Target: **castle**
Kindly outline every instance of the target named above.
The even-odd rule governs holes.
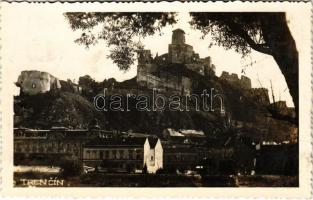
[[[168,53],[159,56],[157,55],[153,59],[150,50],[144,50],[140,52],[138,60],[137,75],[137,81],[138,85],[146,87],[150,89],[155,88],[162,91],[167,91],[176,92],[182,94],[189,94],[191,91],[191,81],[189,77],[191,71],[195,73],[199,74],[203,76],[207,76],[211,74],[215,74],[215,67],[212,63],[210,57],[200,58],[199,54],[195,53],[192,46],[185,43],[185,33],[182,29],[177,29],[173,31],[172,38],[172,43],[168,47]]]
[[[252,88],[251,83],[251,79],[243,75],[239,78],[237,74],[234,73],[230,74],[227,72],[223,71],[220,77],[221,80],[225,80],[231,84],[235,86],[237,86],[242,89],[250,89]]]
[[[192,46],[186,43],[185,38],[185,32],[181,29],[177,29],[173,31],[171,44],[168,45],[168,53],[161,55],[157,55],[153,58],[150,50],[143,50],[138,53],[138,65],[137,67],[136,86],[124,88],[117,85],[113,88],[113,85],[108,92],[114,93],[118,92],[125,93],[136,93],[138,90],[137,85],[148,89],[154,89],[163,92],[168,92],[183,95],[190,94],[192,91],[192,84],[195,77],[194,75],[207,76],[207,77],[215,75],[215,65],[212,64],[211,57],[200,58],[198,53],[195,53]],[[77,93],[81,93],[83,88],[80,86],[71,82],[60,81],[48,73],[32,70],[34,71],[23,71],[19,77],[16,85],[21,88],[21,92],[29,95],[33,95],[61,89],[65,90],[70,87]],[[223,72],[219,80],[224,80],[235,86],[247,91],[251,90],[251,80],[245,76],[241,76],[239,79],[237,74],[230,74],[227,72]]]
[[[16,83],[17,86],[21,88],[21,92],[25,94],[34,95],[41,93],[44,93],[53,90],[58,90],[62,87],[61,86],[59,79],[56,78],[50,74],[46,72],[42,72],[34,70],[30,70],[32,71],[22,71],[18,78],[18,80]]]

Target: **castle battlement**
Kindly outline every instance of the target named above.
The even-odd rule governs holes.
[[[224,71],[223,71],[220,77],[222,80],[226,80],[227,81],[233,85],[235,85],[243,89],[250,89],[252,88],[251,83],[251,79],[248,77],[243,75],[239,78],[237,74],[233,73],[229,74],[228,72]]]
[[[147,86],[149,88],[163,87],[166,89],[180,91],[183,93],[189,93],[191,90],[191,82],[189,78],[185,76],[177,74],[172,74],[169,72],[164,71],[163,69],[172,67],[174,65],[180,65],[188,70],[192,71],[199,74],[203,76],[207,76],[215,74],[215,67],[212,63],[211,57],[200,58],[198,53],[195,53],[191,45],[186,44],[185,37],[185,33],[182,29],[177,29],[173,31],[171,44],[169,44],[168,49],[168,53],[161,55],[157,55],[153,58],[150,50],[142,50],[139,54],[138,60],[137,75],[137,81],[139,85],[143,86]]]

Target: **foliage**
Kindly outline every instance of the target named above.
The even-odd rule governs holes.
[[[235,49],[236,52],[241,53],[243,57],[250,53],[252,49],[259,52],[273,56],[286,79],[286,81],[295,105],[296,114],[298,110],[298,83],[294,80],[298,75],[298,54],[295,42],[287,25],[286,14],[282,12],[270,13],[251,13],[247,12],[227,13],[221,13],[213,12],[211,13],[198,12],[194,13],[190,13],[192,19],[190,23],[194,28],[202,31],[203,37],[210,33],[216,45],[222,46],[228,49]],[[110,48],[110,52],[108,56],[122,70],[127,70],[134,63],[136,52],[142,50],[143,46],[140,42],[140,38],[160,32],[163,27],[176,23],[176,13],[102,13],[98,12],[92,13],[77,12],[73,13],[65,13],[65,16],[68,20],[72,29],[83,31],[81,37],[76,40],[77,43],[83,44],[88,47],[97,43],[99,39],[105,40]],[[96,34],[94,32],[97,28],[102,30]]]
[[[204,13],[199,12],[195,13],[190,13],[192,19],[190,23],[194,28],[199,29],[203,33],[203,37],[206,35],[211,34],[212,38],[215,43],[215,45],[222,46],[226,49],[233,49],[244,56],[251,52],[251,48],[266,54],[271,54],[271,50],[269,44],[265,40],[264,32],[262,30],[262,24],[264,20],[270,20],[270,15],[265,13]]]
[[[160,168],[156,170],[156,174],[165,174],[167,172],[162,168]]]
[[[110,54],[107,56],[122,70],[127,70],[133,64],[134,64],[136,52],[142,50],[143,46],[140,42],[140,37],[145,37],[161,31],[161,28],[171,24],[176,23],[175,17],[176,13],[160,13],[156,12],[152,13],[133,13],[129,12],[125,13],[115,13],[93,12],[67,12],[65,16],[73,30],[81,30],[82,32],[81,36],[75,40],[76,43],[84,45],[89,49],[89,46],[97,44],[99,39],[105,40],[109,48],[110,46]],[[101,30],[95,33],[97,29]]]
[[[212,37],[216,45],[222,46],[226,49],[235,49],[236,52],[241,53],[243,57],[250,53],[252,49],[261,53],[267,54],[272,56],[276,62],[285,78],[291,96],[292,96],[297,116],[298,114],[298,83],[297,79],[298,75],[299,67],[298,53],[295,41],[289,29],[285,13],[281,12],[261,13],[262,12],[254,13],[206,13],[198,12],[196,13],[190,13],[192,19],[190,23],[195,29],[202,30],[203,36],[210,34]],[[280,117],[276,110],[269,110],[274,118]],[[297,120],[294,121],[287,119],[289,122],[297,124]]]
[[[53,95],[49,92],[43,94],[39,94],[31,96],[27,96],[17,97],[18,101],[15,102],[14,107],[15,111],[22,117],[20,121],[16,126],[31,127],[41,129],[51,128],[51,126],[59,126],[71,128],[87,128],[89,123],[91,119],[97,118],[102,126],[105,124],[105,118],[103,114],[95,110],[93,102],[84,97],[77,93],[65,92],[61,91],[58,95]]]
[[[143,174],[147,174],[148,170],[147,172],[147,165],[145,164],[142,171]]]
[[[62,170],[62,176],[66,177],[70,177],[77,176],[81,175],[83,171],[83,164],[78,160],[62,160],[59,165]]]
[[[102,92],[105,87],[107,87],[107,84],[106,84],[110,79],[108,81],[106,80],[102,81],[104,82],[98,82],[96,81],[88,75],[84,75],[86,76],[79,77],[78,85],[82,86],[82,95],[86,97],[90,100],[94,100],[92,99],[98,94]],[[113,79],[113,83],[115,80],[116,79]],[[112,80],[111,81],[112,83]]]

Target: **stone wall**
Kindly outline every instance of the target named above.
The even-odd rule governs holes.
[[[242,75],[240,79],[237,74],[234,73],[230,74],[227,72],[223,71],[220,77],[223,80],[225,80],[234,86],[241,87],[239,88],[246,89],[251,89],[251,82],[250,78],[247,77]]]
[[[176,92],[188,94],[191,92],[191,80],[187,77],[162,71],[162,68],[171,66],[173,64],[183,64],[186,68],[199,74],[203,76],[215,74],[215,66],[213,65],[210,57],[200,58],[199,54],[195,53],[192,46],[185,43],[184,31],[180,29],[173,30],[172,41],[168,48],[168,53],[164,54],[160,56],[156,55],[153,59],[150,50],[142,50],[139,54],[137,70],[137,83],[141,86],[145,86],[149,88],[160,88],[166,90],[173,90],[173,92]]]
[[[270,101],[268,93],[268,89],[266,88],[250,88],[250,89],[245,91],[245,95],[249,97],[255,101],[257,103],[261,105],[265,105],[266,106],[270,104]]]
[[[35,94],[48,92],[52,90],[57,90],[61,88],[61,85],[59,80],[53,76],[46,72],[42,72],[33,70],[34,71],[22,71],[16,83],[17,86],[21,88],[21,92],[25,94],[31,95],[35,95]]]
[[[192,62],[194,54],[193,47],[189,45],[185,44],[169,44],[169,52],[168,54],[169,58],[169,62],[172,63],[188,63]]]
[[[137,75],[137,81],[138,85],[147,87],[147,88],[151,89],[156,88],[154,89],[158,89],[161,91],[172,90],[180,94],[182,93],[185,94],[189,94],[191,90],[191,82],[189,78],[185,77],[175,76],[171,74],[164,72],[160,72],[159,77],[151,74],[147,72],[138,70]]]

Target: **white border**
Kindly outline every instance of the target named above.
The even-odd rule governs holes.
[[[48,6],[52,9],[69,9],[66,11],[100,11],[105,12],[150,11],[157,11],[161,12],[174,11],[179,12],[183,11],[220,12],[231,11],[235,12],[242,11],[267,11],[285,11],[297,9],[299,14],[303,15],[303,23],[306,31],[302,39],[306,41],[306,45],[300,47],[299,58],[299,76],[300,122],[299,130],[300,154],[300,184],[299,188],[107,188],[109,187],[101,188],[13,188],[13,100],[13,95],[10,86],[15,80],[10,74],[9,66],[3,66],[1,70],[3,76],[1,96],[2,101],[0,105],[3,114],[1,131],[2,135],[3,152],[2,157],[2,189],[1,194],[11,196],[54,196],[87,197],[172,197],[259,197],[281,198],[283,197],[294,198],[309,198],[311,193],[311,180],[312,163],[311,154],[312,150],[310,133],[311,133],[311,96],[311,48],[310,50],[311,38],[310,27],[311,3],[299,3],[277,2],[273,3],[251,2],[237,2],[227,2],[185,3],[175,2],[169,3],[167,2],[157,3],[58,3],[49,4],[9,3],[1,2],[2,12],[6,12],[6,8],[12,6],[25,6],[25,12],[29,12],[32,6]],[[1,21],[1,27],[5,26],[6,21]],[[5,49],[5,41],[0,41],[3,46]]]

